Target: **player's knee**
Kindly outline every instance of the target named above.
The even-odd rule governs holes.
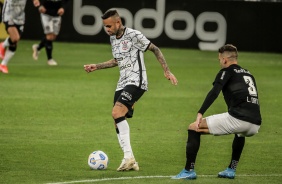
[[[117,118],[117,114],[119,114],[113,109],[112,111],[112,115],[113,119],[116,119]]]
[[[114,108],[112,111],[112,115],[113,119],[116,119],[122,116],[124,116],[120,111]]]
[[[20,40],[20,36],[12,36],[14,37],[10,37],[11,43],[14,44],[18,44],[16,43]]]
[[[50,41],[54,41],[56,39],[56,35],[54,34],[47,34],[46,39]]]
[[[196,122],[191,123],[188,127],[188,130],[192,130],[196,131],[198,127],[198,126]]]

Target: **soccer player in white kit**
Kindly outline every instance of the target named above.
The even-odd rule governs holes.
[[[124,153],[124,157],[121,164],[117,169],[117,171],[139,170],[139,166],[134,157],[130,142],[130,134],[129,125],[126,118],[131,118],[133,114],[133,106],[148,89],[148,83],[146,70],[144,60],[144,52],[148,50],[152,51],[163,68],[165,77],[170,80],[173,85],[177,85],[178,82],[176,78],[171,72],[162,53],[159,48],[152,43],[139,31],[123,26],[120,16],[116,10],[107,10],[102,17],[104,26],[106,31],[110,37],[110,40],[112,48],[113,59],[99,64],[90,64],[84,65],[85,72],[91,72],[97,70],[115,67],[118,66],[120,71],[120,76],[118,81],[114,98],[114,106],[112,110],[112,116],[115,122],[115,126],[119,143]]]
[[[17,43],[20,39],[22,33],[23,33],[25,21],[25,13],[24,11],[26,3],[27,0],[5,0],[3,7],[2,16],[2,20],[5,24],[6,30],[9,35],[10,36],[6,38],[4,42],[0,43],[0,57],[2,61],[0,65],[0,72],[8,74],[8,66],[7,68],[8,63],[15,53],[17,48]],[[41,3],[37,0],[33,0],[34,6],[38,7]]]

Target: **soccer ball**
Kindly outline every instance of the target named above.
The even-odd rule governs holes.
[[[89,165],[91,169],[96,170],[102,170],[107,168],[109,159],[108,160],[108,156],[103,151],[99,150],[97,151],[95,151],[90,154],[88,158],[88,165]]]

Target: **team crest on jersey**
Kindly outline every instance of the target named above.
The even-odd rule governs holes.
[[[123,41],[121,42],[122,46],[122,50],[128,50],[128,41]]]

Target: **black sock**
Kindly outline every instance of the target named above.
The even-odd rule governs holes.
[[[49,40],[46,40],[45,45],[46,52],[48,60],[52,59],[52,54],[53,46],[53,42]]]
[[[9,36],[8,42],[10,46],[9,45],[9,50],[13,52],[15,52],[17,48],[17,42],[12,42],[11,38]]]
[[[200,145],[200,139],[201,133],[197,132],[193,130],[188,130],[188,138],[186,146],[186,162],[185,169],[189,171],[189,170],[194,169],[196,159],[197,155]]]
[[[40,51],[44,46],[45,48],[46,41],[46,37],[44,37],[39,44],[37,50]]]
[[[232,146],[232,156],[231,161],[228,167],[232,169],[236,170],[240,157],[244,147],[245,141],[245,137],[238,137],[236,133],[235,135]]]
[[[10,45],[14,45],[14,44],[9,36],[8,41],[8,42]]]

